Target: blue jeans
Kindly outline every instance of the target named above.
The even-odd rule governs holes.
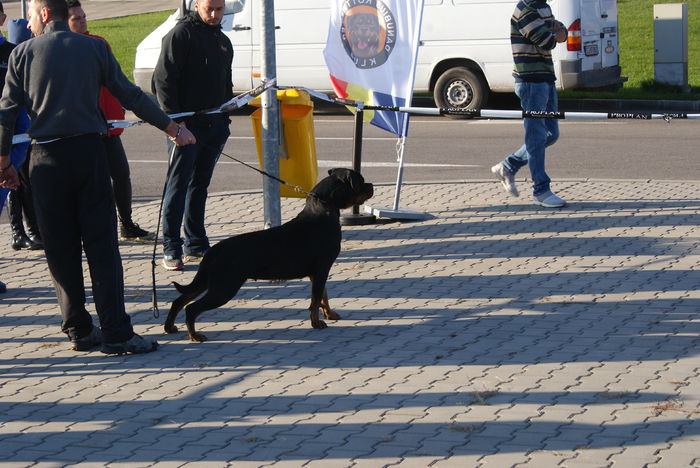
[[[555,143],[559,138],[558,119],[554,118],[524,118],[525,144],[502,161],[505,167],[514,174],[524,165],[529,164],[533,185],[533,195],[539,195],[550,191],[550,179],[545,170],[545,148]],[[558,111],[558,99],[555,84],[548,82],[518,82],[515,86],[516,93],[520,99],[522,109],[526,111]]]
[[[174,148],[168,139],[168,149],[171,156],[162,212],[163,220],[163,246],[165,255],[181,257],[183,253],[183,244],[185,254],[205,252],[209,247],[209,243],[204,225],[205,208],[209,184],[216,164],[230,133],[227,121],[209,126],[188,126],[189,130],[195,135],[198,143]],[[183,223],[185,239],[183,243],[180,233]]]

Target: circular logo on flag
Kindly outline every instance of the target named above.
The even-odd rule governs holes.
[[[396,42],[396,24],[392,13],[381,0],[348,0],[343,3],[341,14],[342,23],[340,31],[342,42],[347,53],[357,68],[366,69],[378,67],[385,63],[393,50]]]

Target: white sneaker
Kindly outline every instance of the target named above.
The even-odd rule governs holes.
[[[515,178],[513,173],[506,169],[502,162],[495,165],[491,168],[491,172],[498,178],[506,191],[511,195],[515,197],[519,197],[520,195],[515,183]]]
[[[545,207],[550,208],[559,208],[565,206],[567,202],[550,191],[549,191],[537,196],[533,196],[533,200],[535,204]]]

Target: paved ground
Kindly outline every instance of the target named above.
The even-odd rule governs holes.
[[[60,331],[56,301],[41,253],[10,251],[6,244],[0,256],[0,276],[12,289],[0,299],[4,339],[0,344],[0,452],[5,466],[111,465],[115,466],[354,467],[447,467],[566,466],[675,467],[700,466],[700,251],[700,183],[649,181],[566,181],[555,184],[559,194],[572,201],[569,208],[550,211],[505,196],[496,182],[408,185],[403,190],[402,206],[431,212],[434,218],[424,222],[384,222],[377,225],[345,228],[343,248],[328,286],[332,304],[344,318],[322,331],[310,329],[307,317],[309,282],[248,283],[232,303],[203,315],[198,326],[211,340],[202,344],[188,342],[184,333],[162,335],[162,317],[154,319],[150,310],[150,246],[123,244],[127,306],[138,332],[158,338],[163,347],[155,354],[127,357],[71,352]],[[216,239],[262,226],[260,193],[228,193],[211,195],[208,214],[210,234]],[[195,271],[167,272],[157,269],[158,298],[163,312],[175,296],[169,281],[188,281]],[[157,204],[136,205],[135,220],[153,230],[156,220]],[[389,206],[394,188],[379,187],[373,205]],[[300,200],[283,201],[285,220],[299,210]],[[0,239],[9,239],[8,226],[1,226]]]
[[[496,182],[406,185],[401,205],[431,212],[435,219],[417,223],[382,223],[371,226],[345,228],[343,249],[328,285],[333,305],[345,318],[322,331],[311,330],[306,319],[308,282],[248,283],[228,306],[202,315],[199,328],[211,338],[206,344],[190,344],[182,333],[162,336],[162,317],[154,320],[150,311],[150,247],[137,244],[123,244],[127,306],[138,332],[158,337],[163,347],[156,353],[126,358],[69,351],[61,333],[53,290],[41,254],[3,250],[0,254],[0,276],[12,289],[0,299],[5,338],[0,345],[0,466],[114,465],[119,466],[213,466],[424,467],[585,466],[658,467],[700,466],[700,318],[700,183],[649,181],[567,181],[557,184],[558,192],[573,202],[567,209],[549,211],[503,196]],[[209,229],[215,239],[261,227],[261,194],[229,193],[210,196]],[[91,19],[137,13],[144,5],[141,0],[86,0],[83,5]],[[158,295],[163,312],[175,296],[169,281],[186,281],[194,275],[192,267],[182,274],[157,270]],[[157,205],[136,205],[135,216],[142,225],[154,229]],[[394,188],[379,187],[373,205],[389,206]],[[148,2],[149,10],[176,8],[176,0]],[[284,201],[285,219],[299,210],[300,200]],[[20,2],[4,2],[10,17],[18,16]],[[9,238],[8,225],[0,226],[0,238]]]

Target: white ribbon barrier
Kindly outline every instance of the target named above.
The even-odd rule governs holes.
[[[172,119],[194,116],[195,115],[206,115],[231,112],[247,104],[265,91],[275,86],[277,80],[270,80],[262,82],[256,87],[231,99],[218,107],[194,112],[185,112],[167,115]],[[108,120],[108,126],[113,129],[120,128],[126,128],[144,124],[144,121]],[[26,133],[13,136],[12,145],[31,141],[33,139]]]
[[[367,105],[362,102],[334,97],[306,88],[284,86],[277,89],[300,89],[321,100],[335,104],[362,108],[366,110],[378,110],[402,112],[414,115],[445,115],[466,116],[475,118],[513,119],[536,118],[551,118],[571,120],[627,119],[644,120],[662,120],[669,122],[674,119],[700,119],[700,114],[680,113],[649,113],[627,112],[560,112],[505,110],[433,108],[423,107],[377,106]],[[216,108],[193,112],[186,112],[168,115],[171,118],[179,118],[205,114],[227,113],[244,106],[265,91],[275,86],[275,80],[263,81],[257,87],[235,97]],[[125,128],[144,124],[144,121],[109,120],[109,128]],[[27,133],[13,136],[12,144],[16,144],[31,141]]]
[[[536,111],[504,110],[476,109],[432,108],[424,107],[416,107],[374,106],[358,101],[339,98],[305,88],[292,88],[300,89],[321,100],[331,103],[354,107],[361,107],[365,110],[379,110],[401,112],[417,115],[457,115],[481,118],[518,119],[529,118],[551,118],[577,120],[612,119],[630,119],[649,120],[656,119],[668,121],[675,119],[700,119],[700,114],[676,113],[647,113],[625,112],[558,112]],[[293,87],[279,87],[279,89],[285,89]]]

